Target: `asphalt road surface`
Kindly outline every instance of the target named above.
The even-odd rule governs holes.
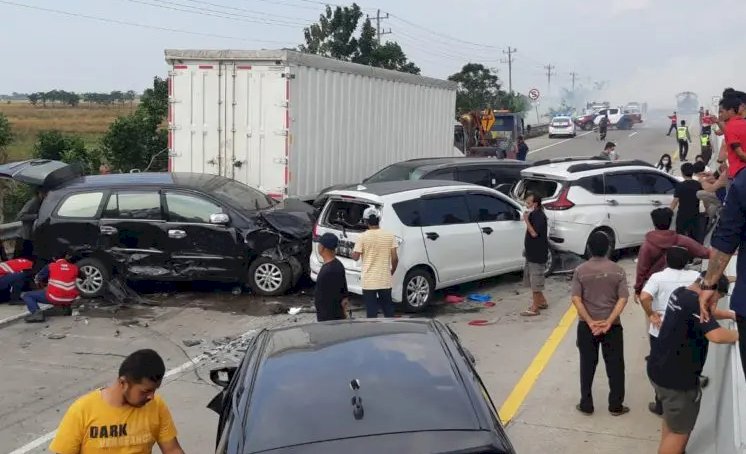
[[[315,320],[313,314],[272,315],[279,306],[270,301],[222,293],[163,297],[158,305],[122,309],[87,305],[76,317],[50,318],[46,324],[32,325],[14,321],[0,326],[0,448],[0,452],[18,454],[44,452],[63,413],[74,398],[114,380],[121,359],[136,348],[155,348],[163,355],[169,372],[161,392],[174,414],[181,442],[187,453],[207,453],[214,449],[216,416],[204,407],[218,390],[208,379],[209,369],[237,362],[246,338],[261,328]],[[520,275],[507,275],[455,289],[463,294],[474,291],[489,293],[497,304],[491,308],[443,306],[428,313],[451,325],[475,356],[480,373],[503,419],[509,422],[507,431],[519,453],[574,452],[601,452],[605,453],[654,452],[659,436],[659,420],[645,409],[651,393],[644,369],[647,342],[642,310],[630,303],[623,316],[627,370],[627,403],[633,411],[617,419],[602,410],[608,388],[602,361],[599,366],[595,388],[597,413],[589,418],[575,411],[579,391],[577,351],[574,344],[575,314],[569,303],[569,287],[566,276],[549,278],[546,292],[551,308],[538,317],[526,319],[517,315],[528,306],[530,294],[521,285]],[[677,147],[673,138],[665,136],[665,123],[660,127],[637,127],[631,131],[609,131],[608,139],[616,142],[620,157],[656,162],[662,153],[670,153]],[[530,159],[597,155],[603,147],[594,134],[582,133],[574,139],[530,139]],[[0,306],[0,320],[22,311],[22,307]],[[632,280],[634,272],[633,256],[620,261]],[[281,300],[290,304],[311,303],[307,295]],[[468,325],[472,319],[486,319],[495,323],[481,327]]]

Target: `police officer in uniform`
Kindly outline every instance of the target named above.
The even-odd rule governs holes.
[[[679,146],[679,155],[681,161],[687,161],[686,157],[688,153],[689,143],[691,143],[691,137],[685,120],[681,120],[680,125],[676,130],[677,134],[677,138]]]

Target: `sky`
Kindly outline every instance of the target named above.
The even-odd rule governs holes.
[[[387,39],[399,42],[410,59],[421,67],[423,75],[445,79],[470,61],[496,68],[507,88],[508,70],[503,51],[509,46],[516,49],[513,66],[513,89],[526,94],[533,87],[542,93],[540,101],[555,102],[563,88],[571,88],[571,73],[576,72],[576,88],[590,87],[596,82],[605,82],[605,90],[586,95],[617,104],[633,101],[647,102],[652,106],[664,108],[675,105],[675,94],[684,90],[698,92],[701,103],[706,104],[726,86],[738,85],[746,68],[741,37],[728,38],[717,23],[730,13],[741,17],[746,11],[745,0],[712,0],[705,2],[670,0],[606,0],[602,2],[583,0],[450,0],[363,0],[359,2],[365,13],[375,17],[378,9],[390,16],[381,22]],[[167,48],[229,49],[250,49],[294,47],[303,42],[303,27],[317,20],[325,2],[305,0],[0,0],[0,63],[0,93],[29,92],[55,89],[78,91],[144,90],[155,75],[168,74],[162,51]],[[553,65],[551,84],[547,80],[545,65]]]

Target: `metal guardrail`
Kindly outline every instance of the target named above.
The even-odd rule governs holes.
[[[548,133],[549,124],[539,124],[537,125],[530,125],[530,132],[528,132],[528,128],[525,129],[525,138],[532,138],[539,137]]]

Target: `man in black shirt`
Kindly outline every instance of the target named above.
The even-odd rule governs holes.
[[[700,222],[699,210],[700,202],[697,196],[697,192],[702,190],[702,185],[697,181],[692,178],[694,173],[694,165],[690,163],[684,163],[681,167],[681,172],[684,180],[675,187],[674,198],[671,205],[671,209],[675,211],[678,206],[678,211],[676,219],[676,230],[678,234],[687,236],[701,243],[704,240],[701,238],[699,226]]]
[[[333,233],[325,233],[319,240],[319,246],[318,251],[324,262],[318,274],[316,283],[314,304],[316,308],[317,321],[341,320],[346,318],[345,310],[348,303],[348,291],[344,266],[336,257],[336,250],[338,243],[338,239]]]
[[[717,301],[728,293],[728,278],[722,277],[717,284],[717,290],[711,298],[710,303],[712,318],[705,322],[700,319],[699,297],[702,292],[700,285],[702,277],[696,282],[687,287],[680,287],[674,291],[668,302],[657,339],[651,343],[651,350],[647,366],[647,373],[663,406],[663,419],[661,443],[658,452],[662,454],[679,454],[684,453],[690,434],[694,427],[699,411],[701,396],[701,390],[699,384],[699,375],[705,363],[709,341],[724,344],[732,344],[738,341],[738,332],[721,327],[714,319],[735,318],[733,311],[723,311],[716,308]]]
[[[547,217],[543,210],[541,198],[537,194],[527,193],[525,203],[528,210],[523,217],[526,224],[526,231],[524,243],[525,264],[524,269],[524,284],[532,290],[532,305],[528,310],[521,312],[522,316],[534,316],[539,315],[540,310],[548,308],[548,304],[543,292],[545,281],[545,270],[549,255],[548,228]]]

